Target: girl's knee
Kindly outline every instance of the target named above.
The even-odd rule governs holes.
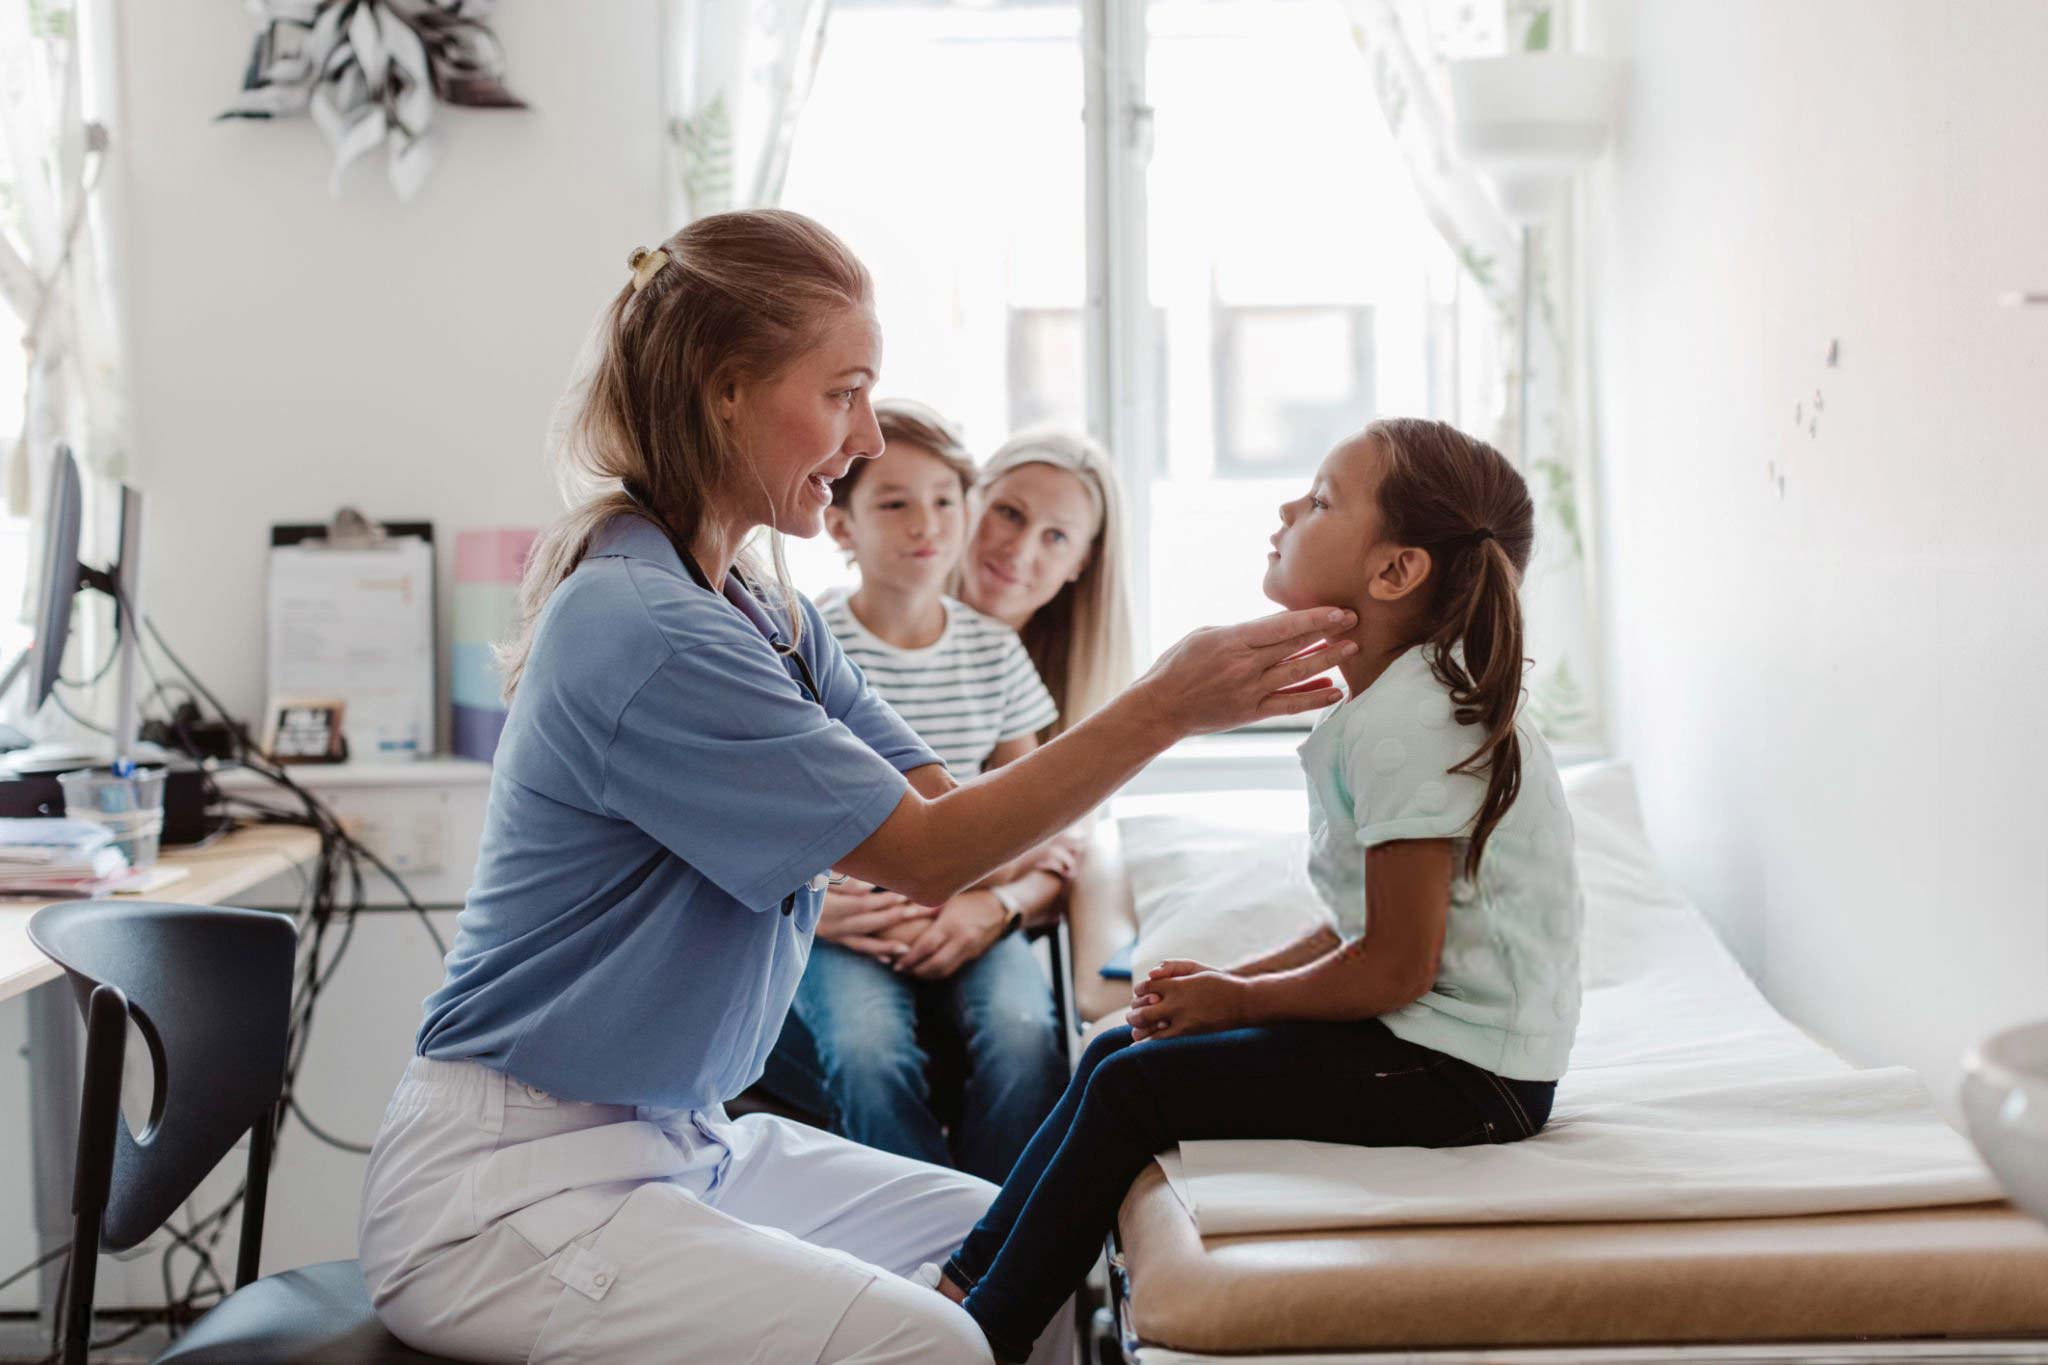
[[[1081,1093],[1081,1117],[1092,1120],[1096,1126],[1154,1152],[1165,1139],[1161,1127],[1165,1122],[1165,1100],[1177,1088],[1171,1059],[1164,1051],[1149,1044],[1138,1049],[1131,1045],[1105,1057],[1087,1079],[1087,1089]]]
[[[1146,1049],[1128,1046],[1102,1059],[1087,1078],[1085,1091],[1082,1097],[1082,1109],[1100,1114],[1106,1111],[1128,1116],[1135,1111],[1147,1111],[1149,1106],[1133,1105],[1134,1100],[1146,1093],[1153,1054]]]
[[[1120,1026],[1106,1031],[1099,1035],[1088,1045],[1076,1070],[1077,1077],[1088,1077],[1106,1060],[1128,1049],[1132,1042],[1132,1030],[1127,1026]]]

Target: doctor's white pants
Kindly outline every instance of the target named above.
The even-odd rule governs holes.
[[[954,1251],[993,1199],[994,1187],[971,1176],[878,1151],[780,1118],[754,1114],[732,1121],[719,1109],[677,1113],[562,1101],[478,1064],[414,1059],[392,1100],[371,1157],[360,1222],[360,1259],[370,1297],[386,1327],[417,1349],[467,1360],[886,1365],[990,1360],[981,1332],[960,1307],[904,1277]],[[1072,1315],[1062,1314],[1037,1345],[1033,1365],[1072,1360]]]

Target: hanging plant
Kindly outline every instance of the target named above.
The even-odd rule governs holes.
[[[256,39],[239,98],[219,117],[265,119],[309,114],[334,148],[333,186],[337,192],[346,167],[383,144],[389,179],[401,200],[411,200],[432,167],[432,150],[426,138],[436,100],[456,106],[517,109],[528,107],[505,88],[503,49],[484,22],[496,0],[250,0],[250,6],[266,23]]]

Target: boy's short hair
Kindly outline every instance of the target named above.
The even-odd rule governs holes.
[[[875,416],[885,444],[899,441],[920,446],[935,454],[960,480],[963,494],[973,487],[977,474],[977,465],[966,449],[956,427],[932,407],[914,400],[891,398],[874,403]],[[843,509],[849,507],[853,492],[871,461],[858,459],[832,486],[832,504]]]

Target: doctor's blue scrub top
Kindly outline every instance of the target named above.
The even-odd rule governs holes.
[[[767,634],[786,640],[785,623],[729,574],[721,596],[694,582],[661,529],[627,514],[600,528],[586,557],[545,604],[497,752],[476,873],[438,991],[428,998],[416,1050],[430,1059],[472,1059],[564,1099],[690,1109],[721,1103],[756,1081],[780,1031],[807,958],[823,897],[807,885],[881,826],[908,789],[903,772],[940,761],[869,687],[805,599],[800,650],[816,679],[822,705],[812,701]]]

